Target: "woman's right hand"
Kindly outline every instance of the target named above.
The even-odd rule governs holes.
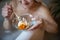
[[[5,18],[9,18],[11,15],[13,11],[12,8],[12,6],[7,4],[7,2],[4,7],[2,9],[2,16]]]

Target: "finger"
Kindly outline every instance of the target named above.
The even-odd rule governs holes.
[[[2,11],[3,18],[4,17],[8,15],[8,13],[7,15],[8,11]]]
[[[6,3],[4,7],[9,8],[11,8],[11,4],[10,6],[6,1]]]
[[[12,13],[12,10],[9,9],[8,12]]]
[[[30,28],[27,30],[33,30],[39,28],[40,23],[37,23],[35,24]]]
[[[36,23],[30,28],[29,29],[29,30],[33,30],[39,28],[41,24],[41,22],[40,21],[36,21]]]
[[[7,1],[4,6],[4,7],[8,6],[8,5]]]
[[[7,7],[8,3],[7,5],[7,1],[4,6],[3,7],[3,8]]]
[[[12,6],[8,5],[6,8],[8,8],[9,11],[9,9],[12,10]]]
[[[13,11],[12,6],[8,5],[10,6],[6,6],[9,8],[7,9]]]
[[[8,12],[8,16],[12,16],[11,15],[13,11],[9,9]]]
[[[6,8],[2,8],[2,12],[8,12],[8,9]]]
[[[8,14],[12,14],[13,11],[10,9],[8,9]]]
[[[2,8],[2,11],[8,11],[8,8],[4,8],[6,7]]]
[[[13,11],[9,9],[8,10],[8,16],[6,17],[10,17]]]

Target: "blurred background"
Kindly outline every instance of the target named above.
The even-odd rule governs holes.
[[[60,0],[42,0],[47,6],[51,12],[53,17],[54,17],[55,20],[58,25],[58,31],[60,28]],[[2,8],[6,2],[9,2],[11,0],[0,0],[0,40],[15,40],[15,39],[20,33],[21,32],[17,31],[11,34],[5,34],[3,31],[3,23],[4,19],[1,14]],[[50,34],[46,32],[46,37],[48,37],[47,40],[58,40],[60,35],[59,36],[60,32],[57,33],[59,34]]]

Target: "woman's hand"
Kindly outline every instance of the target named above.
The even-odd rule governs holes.
[[[42,27],[42,19],[38,20],[36,20],[36,22],[33,26],[28,29],[29,30],[34,30]]]
[[[2,15],[3,17],[8,18],[10,17],[13,11],[12,8],[12,6],[7,4],[7,2],[4,7],[2,9]]]

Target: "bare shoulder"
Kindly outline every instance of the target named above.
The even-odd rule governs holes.
[[[40,9],[40,13],[41,12],[45,14],[49,14],[50,12],[47,6],[42,4],[40,7],[39,11]]]
[[[39,11],[40,16],[44,17],[51,16],[51,12],[49,11],[48,7],[42,4],[40,7],[38,13]]]

